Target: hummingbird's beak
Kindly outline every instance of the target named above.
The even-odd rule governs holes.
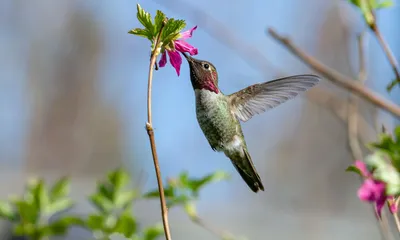
[[[192,62],[193,60],[194,59],[187,54],[188,53],[183,52],[182,53],[188,62]]]

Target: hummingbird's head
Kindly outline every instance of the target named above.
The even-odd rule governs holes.
[[[191,57],[185,53],[182,53],[185,57],[189,64],[190,70],[190,76],[193,88],[196,89],[204,89],[217,93],[219,93],[218,84],[218,76],[217,71],[213,64],[207,61],[199,60],[192,57]]]

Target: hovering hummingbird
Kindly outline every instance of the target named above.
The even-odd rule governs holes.
[[[218,86],[218,75],[215,67],[211,62],[196,59],[183,53],[189,64],[191,82],[195,93],[196,105],[196,113],[198,122],[213,151],[223,152],[229,158],[240,175],[253,192],[257,192],[260,190],[264,191],[264,187],[249,154],[239,120],[245,122],[252,118],[255,114],[259,114],[275,107],[297,96],[299,93],[304,92],[316,85],[320,80],[319,76],[311,75],[298,75],[281,78],[271,81],[252,85],[237,92],[229,95],[223,94]]]

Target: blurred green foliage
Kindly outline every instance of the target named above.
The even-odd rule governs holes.
[[[360,9],[364,18],[365,22],[369,25],[367,26],[373,27],[376,23],[375,15],[375,11],[381,9],[392,7],[394,3],[393,2],[392,0],[347,0],[351,3]]]
[[[87,197],[88,201],[93,205],[95,212],[91,213],[86,217],[78,217],[65,212],[74,206],[73,200],[69,197],[70,187],[70,180],[64,176],[49,188],[42,179],[33,179],[28,182],[24,194],[20,197],[12,197],[7,201],[0,201],[0,217],[14,223],[14,235],[25,236],[32,240],[46,239],[51,236],[65,235],[70,227],[77,226],[91,231],[95,239],[109,239],[115,235],[122,236],[126,239],[139,240],[154,240],[163,235],[163,228],[161,224],[157,224],[141,228],[132,210],[132,205],[136,199],[147,199],[159,196],[158,191],[151,191],[141,196],[137,191],[129,187],[131,176],[121,168],[108,173],[106,177],[97,183],[95,192]],[[200,190],[210,183],[225,179],[229,176],[225,172],[218,171],[200,178],[190,178],[187,172],[183,172],[175,179],[171,179],[165,189],[169,206],[182,206],[189,216],[196,216],[194,201],[198,199]],[[53,221],[48,220],[57,214],[62,216]]]

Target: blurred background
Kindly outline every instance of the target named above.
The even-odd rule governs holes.
[[[52,1],[1,0],[0,5],[0,198],[5,199],[12,194],[20,194],[28,178],[41,175],[50,181],[65,175],[71,176],[73,198],[81,203],[73,210],[83,214],[92,210],[83,200],[95,185],[96,180],[112,169],[123,165],[133,174],[136,186],[144,190],[156,188],[156,182],[148,139],[145,129],[147,76],[150,47],[148,40],[127,34],[128,30],[141,26],[136,17],[136,1],[66,0]],[[361,181],[354,175],[343,171],[355,159],[349,147],[347,123],[349,93],[325,80],[311,91],[268,112],[257,116],[242,125],[250,152],[267,191],[257,194],[252,193],[223,154],[212,151],[196,120],[194,95],[189,78],[188,65],[183,63],[180,78],[169,65],[155,73],[153,93],[153,118],[159,157],[163,178],[172,177],[186,169],[192,176],[202,176],[217,170],[225,170],[233,175],[230,181],[213,184],[205,188],[198,203],[199,215],[215,227],[249,239],[380,239],[380,233],[369,205],[360,202],[356,194]],[[189,43],[199,48],[198,58],[211,61],[218,68],[220,87],[224,93],[232,93],[252,84],[283,76],[313,72],[265,33],[269,26],[288,36],[299,46],[324,63],[350,77],[357,78],[359,62],[358,57],[357,35],[366,30],[358,10],[343,0],[218,1],[172,0],[138,1],[143,8],[153,14],[160,8],[167,16],[187,20],[187,28],[198,27]],[[368,75],[365,84],[372,89],[398,103],[400,99],[399,90],[396,86],[389,96],[384,88],[393,78],[393,73],[374,36],[368,33],[364,37]],[[362,144],[375,139],[383,123],[390,132],[395,123],[391,116],[360,100],[360,114],[358,128]],[[205,230],[191,223],[181,209],[174,209],[169,213],[173,239],[217,239]],[[378,13],[378,24],[396,56],[400,60],[400,31],[396,23],[400,21],[400,8],[396,6]],[[160,221],[159,201],[138,202],[134,210],[144,225]],[[88,239],[88,233],[73,230],[67,239]],[[9,231],[5,222],[1,231]]]

